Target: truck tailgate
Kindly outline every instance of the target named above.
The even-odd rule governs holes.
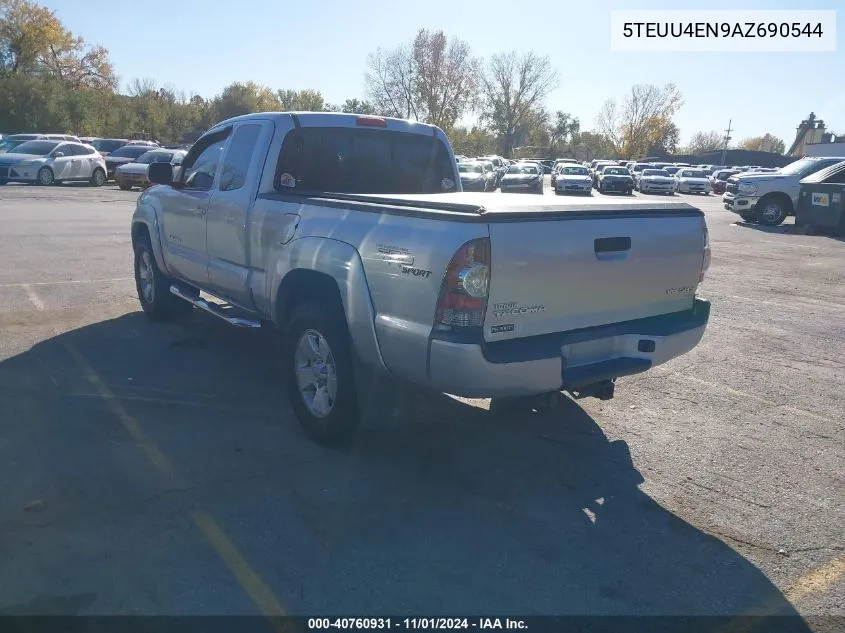
[[[484,330],[486,340],[493,341],[580,329],[691,309],[702,268],[704,253],[704,219],[700,211],[692,208],[672,214],[650,213],[644,208],[627,214],[563,214],[544,219],[496,221],[488,216],[492,256],[489,297]]]

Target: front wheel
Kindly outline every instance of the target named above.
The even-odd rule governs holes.
[[[286,380],[291,406],[307,434],[318,443],[331,446],[348,445],[354,440],[360,421],[353,359],[347,326],[341,307],[306,302],[296,307],[285,329],[283,362],[287,368]]]
[[[55,178],[53,171],[48,167],[42,167],[38,172],[37,177],[37,181],[40,185],[47,186],[54,184]]]
[[[104,185],[106,181],[106,175],[104,171],[100,168],[96,168],[93,173],[89,181],[89,185],[96,187],[100,187]]]
[[[768,226],[776,226],[781,224],[785,219],[788,213],[784,203],[780,200],[775,198],[773,199],[763,200],[758,206],[758,219],[759,223]]]
[[[750,214],[746,213],[744,214],[740,214],[741,219],[746,222],[749,223],[753,223],[757,221],[757,216],[754,214]]]
[[[191,312],[193,305],[177,297],[170,292],[170,286],[172,282],[157,266],[149,238],[141,238],[135,246],[134,269],[137,293],[143,310],[150,319],[164,321],[173,319]]]

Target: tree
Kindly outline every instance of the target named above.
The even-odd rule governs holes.
[[[374,52],[369,54],[367,60],[367,71],[365,75],[365,92],[367,97],[374,105],[377,110],[393,117],[418,120],[419,116],[416,98],[416,75],[411,47],[406,44],[390,50],[379,48]]]
[[[454,127],[450,136],[450,141],[452,145],[454,153],[471,157],[488,155],[497,151],[497,139],[490,131],[480,126],[476,125],[470,128],[459,126]]]
[[[550,124],[549,135],[551,153],[556,156],[560,155],[569,143],[580,131],[580,122],[578,118],[574,118],[568,113],[561,111],[557,111],[554,116]]]
[[[490,61],[482,83],[483,98],[482,118],[499,137],[500,153],[509,156],[515,143],[516,131],[541,109],[544,100],[557,84],[558,76],[547,57],[541,57],[532,52],[519,55],[516,51],[494,55]]]
[[[715,131],[703,132],[705,131],[699,131],[692,136],[689,143],[683,150],[684,154],[696,155],[716,151],[723,149],[725,140],[723,135]]]
[[[745,138],[741,141],[740,145],[743,149],[757,151],[766,151],[781,154],[785,153],[785,142],[781,139],[771,134],[767,133],[762,136]]]
[[[599,158],[609,159],[616,157],[616,151],[613,142],[603,134],[589,131],[575,133],[568,147],[568,154],[579,160],[593,160]]]
[[[325,110],[326,104],[320,91],[312,89],[296,90],[278,90],[276,94],[280,108],[284,111],[303,111],[320,112]]]
[[[53,12],[28,0],[0,0],[0,72],[55,77],[73,89],[86,87],[112,91],[117,87],[117,80],[105,48],[99,46],[87,47],[83,38],[75,36],[65,28]]]
[[[413,119],[439,126],[448,132],[462,115],[474,108],[477,97],[481,63],[472,56],[470,47],[464,40],[449,37],[443,32],[420,29],[411,43],[401,45],[391,50],[378,49],[368,56],[365,83],[366,95],[376,110],[390,116]]]
[[[267,111],[276,111],[281,109],[279,100],[270,88],[249,81],[244,83],[235,82],[224,88],[222,92],[214,101],[214,108],[218,121],[249,113]]]
[[[651,85],[634,85],[621,106],[613,99],[607,100],[597,118],[598,130],[611,141],[617,153],[623,158],[638,158],[647,154],[652,147],[667,147],[677,144],[677,129],[672,122],[672,118],[684,102],[675,84],[669,83],[662,87]]]
[[[346,99],[343,104],[339,107],[339,111],[346,113],[352,113],[366,115],[372,115],[376,114],[376,111],[372,104],[366,101],[355,98],[350,99]]]
[[[431,32],[426,29],[419,29],[412,47],[413,63],[415,75],[414,88],[414,96],[418,104],[417,109],[424,121],[450,131],[460,117],[475,105],[481,66],[480,61],[472,57],[470,47],[465,41],[455,38],[450,39],[441,31]]]

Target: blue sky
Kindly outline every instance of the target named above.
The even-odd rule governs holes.
[[[833,129],[845,134],[845,55],[840,34],[836,53],[622,53],[610,51],[610,10],[620,9],[842,9],[837,16],[837,33],[845,33],[843,0],[813,1],[726,2],[559,0],[528,2],[514,0],[389,2],[382,0],[324,1],[244,0],[237,2],[218,0],[125,0],[109,3],[74,0],[41,0],[77,35],[108,48],[123,85],[135,78],[154,78],[157,82],[209,98],[233,81],[251,80],[276,88],[319,88],[328,102],[341,102],[348,97],[362,97],[366,55],[379,46],[388,48],[411,39],[418,28],[441,29],[470,43],[476,56],[486,57],[503,50],[534,50],[549,57],[563,79],[547,101],[548,108],[564,110],[580,118],[583,129],[591,129],[605,99],[623,97],[633,83],[677,83],[686,102],[676,118],[684,142],[697,130],[723,130],[731,118],[735,140],[770,132],[783,138],[789,147],[799,121],[813,111]]]

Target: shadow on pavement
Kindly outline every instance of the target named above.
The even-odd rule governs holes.
[[[234,330],[201,314],[179,324],[151,324],[138,312],[57,335],[0,364],[0,398],[7,403],[0,454],[0,475],[27,490],[59,490],[47,503],[53,524],[69,521],[98,523],[105,504],[139,482],[122,483],[125,453],[113,454],[114,445],[129,440],[73,358],[67,348],[79,350],[100,379],[198,492],[199,498],[292,613],[325,614],[468,613],[538,615],[733,615],[751,611],[795,615],[791,606],[766,576],[739,553],[664,508],[638,488],[643,481],[624,440],[611,440],[580,406],[567,398],[554,414],[499,417],[440,394],[411,391],[398,415],[369,422],[352,449],[337,453],[305,441],[283,398],[270,333]],[[9,485],[0,496],[2,529],[21,523],[20,509],[29,498]],[[23,605],[51,592],[51,579],[37,575],[51,563],[42,557],[30,565],[30,597],[13,601]],[[100,593],[107,588],[72,579],[73,591]],[[139,541],[138,562],[150,579],[156,576]],[[72,572],[85,576],[85,559]],[[132,569],[114,569],[113,574],[134,574]],[[199,596],[206,579],[196,578]]]

